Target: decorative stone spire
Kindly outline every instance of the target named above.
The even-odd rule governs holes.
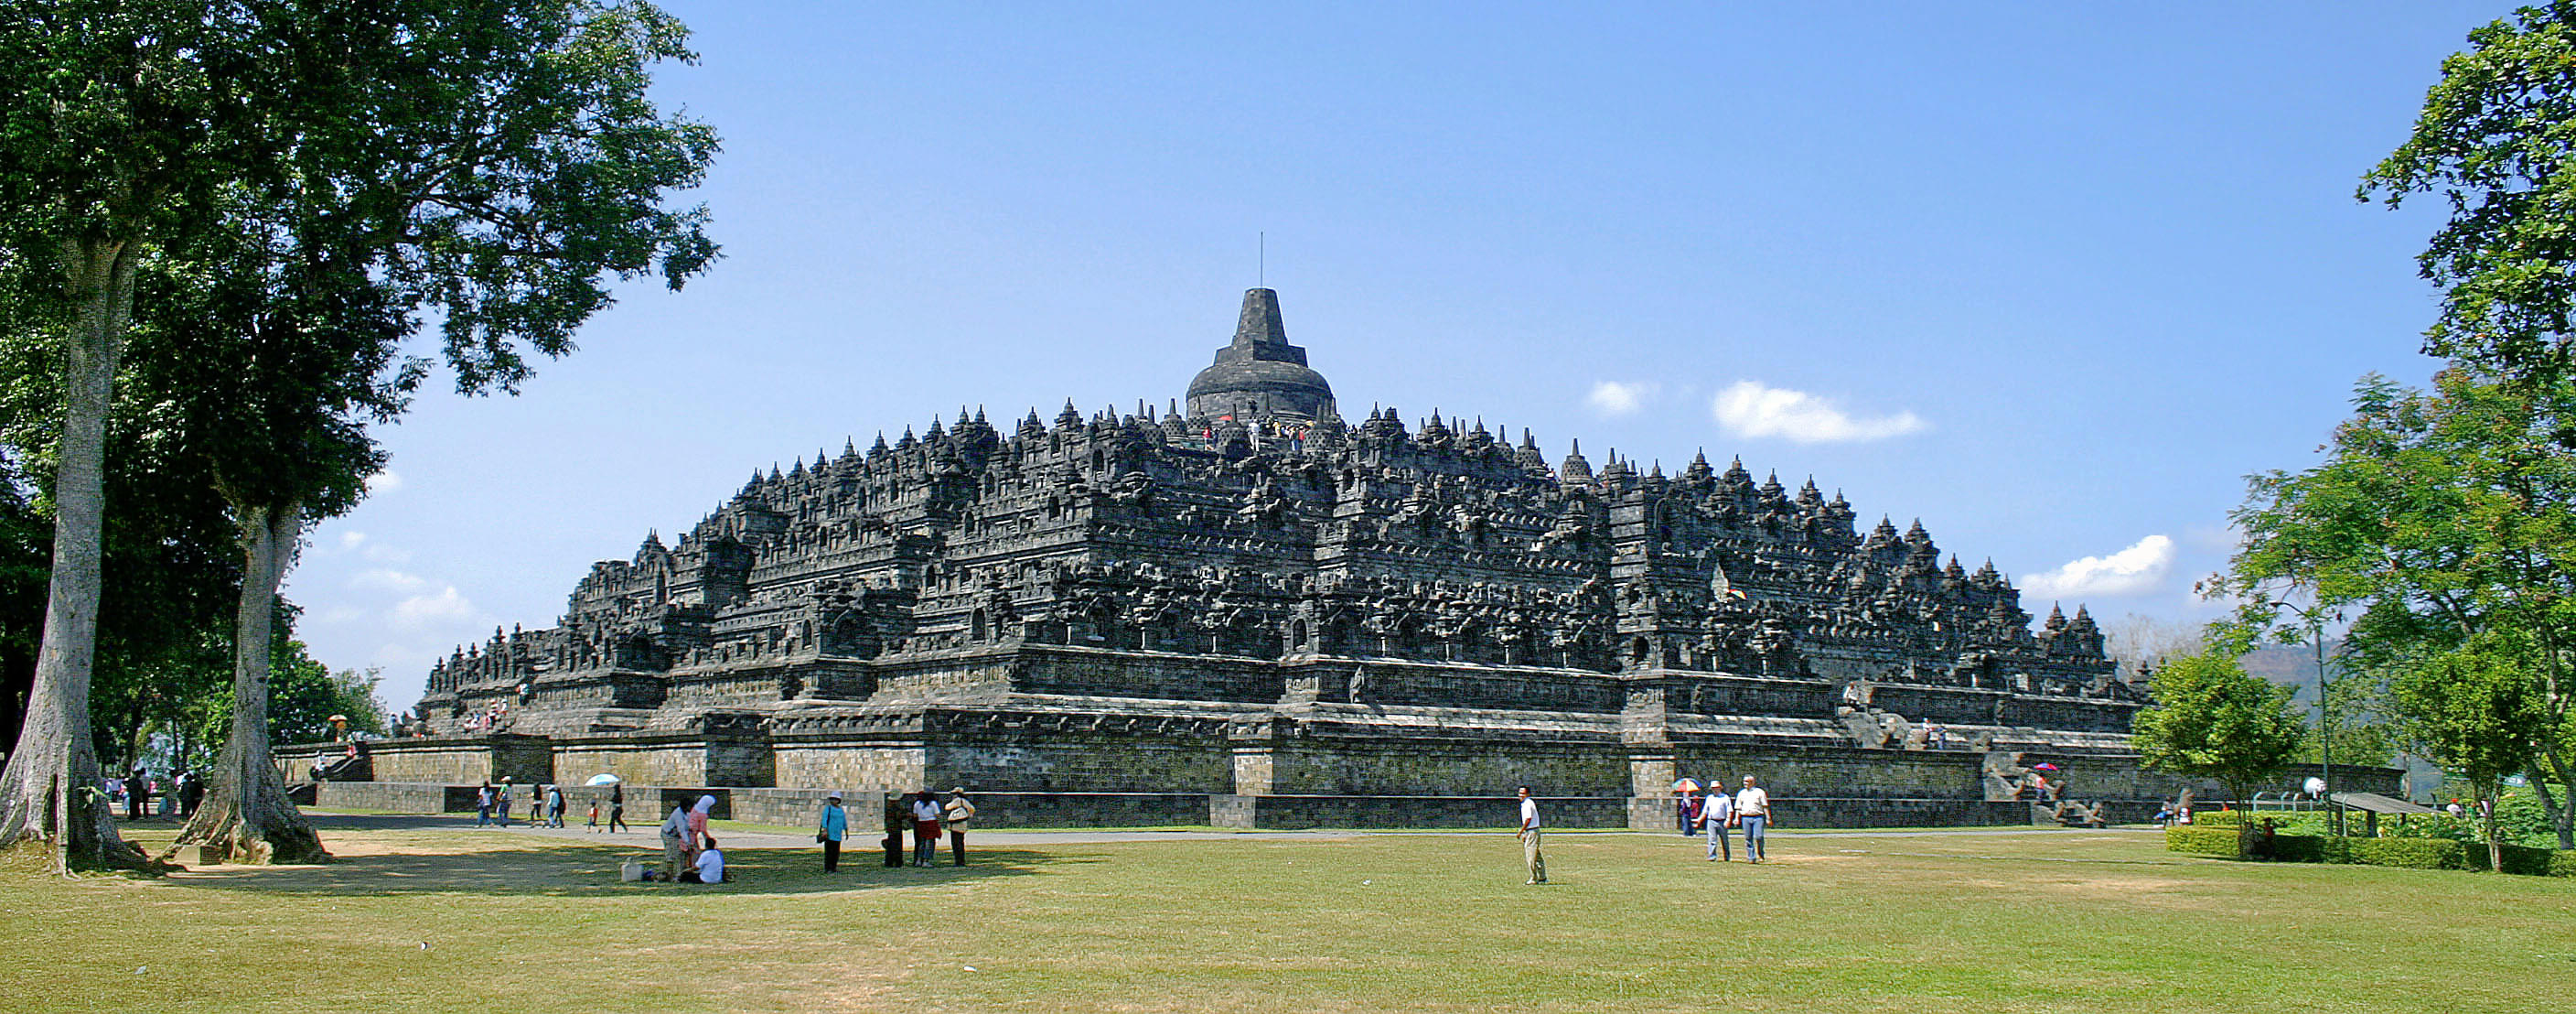
[[[1572,442],[1569,454],[1563,461],[1559,469],[1560,481],[1566,483],[1580,483],[1592,481],[1593,475],[1592,469],[1580,450],[1579,439]]]
[[[1322,376],[1309,368],[1305,350],[1287,342],[1276,292],[1265,287],[1246,291],[1233,341],[1216,353],[1213,363],[1194,378],[1187,391],[1188,415],[1194,419],[1212,419],[1249,412],[1259,415],[1282,414],[1314,420],[1332,409],[1332,391]]]

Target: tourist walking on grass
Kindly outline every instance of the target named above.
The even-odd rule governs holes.
[[[880,841],[884,854],[884,867],[893,868],[903,865],[904,849],[904,839],[911,821],[910,810],[904,797],[888,793],[884,798],[883,817],[884,838]]]
[[[1719,784],[1711,784],[1701,808],[1702,829],[1708,837],[1707,861],[1731,861],[1731,828],[1735,822],[1734,797]]]
[[[495,788],[487,779],[477,790],[477,815],[476,828],[490,826],[495,799]]]
[[[962,786],[953,789],[942,811],[942,821],[947,830],[952,848],[953,864],[957,866],[965,865],[964,841],[967,826],[977,811],[966,796]]]
[[[849,827],[841,793],[835,792],[827,796],[819,818],[816,840],[821,844],[823,871],[829,873],[836,872],[843,841]]]
[[[1547,880],[1541,845],[1541,827],[1537,806],[1526,785],[1517,789],[1520,818],[1519,837],[1522,844],[1529,878],[1526,883],[1530,885],[1545,884]]]
[[[927,867],[933,864],[939,840],[942,809],[933,792],[925,788],[919,792],[911,805],[911,810],[915,841],[915,848],[912,865],[919,867]]]
[[[495,803],[496,815],[499,825],[505,828],[509,826],[512,807],[511,790],[513,786],[511,777],[504,776],[497,789]]]
[[[1735,817],[1743,829],[1749,863],[1761,863],[1765,854],[1765,832],[1770,816],[1770,802],[1766,791],[1757,785],[1755,775],[1743,775],[1741,790],[1737,792],[1734,801]]]
[[[631,830],[624,820],[624,804],[622,783],[612,785],[608,833],[615,833],[621,830]]]
[[[669,881],[676,880],[682,868],[690,859],[689,812],[685,807],[675,805],[673,811],[660,826],[659,834],[665,857],[662,879]]]
[[[560,785],[550,785],[547,790],[549,825],[553,828],[560,829],[565,826],[566,800]]]

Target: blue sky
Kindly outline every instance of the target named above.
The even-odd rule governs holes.
[[[2421,382],[2433,364],[2415,351],[2435,304],[2411,260],[2437,222],[2431,205],[2394,212],[2352,199],[2358,176],[2402,140],[2442,58],[2506,6],[2451,3],[2101,6],[1715,5],[1603,12],[1556,5],[996,6],[673,3],[705,59],[663,69],[657,94],[717,126],[726,147],[703,189],[726,259],[679,295],[636,285],[512,399],[428,393],[385,438],[394,460],[357,511],[319,526],[288,587],[316,656],[333,667],[382,666],[388,702],[411,705],[431,659],[500,625],[551,626],[591,560],[629,556],[648,529],[686,529],[762,468],[980,406],[997,415],[1173,399],[1230,333],[1242,290],[1264,280],[1350,416],[1378,403],[1531,429],[1553,460],[1577,437],[1597,467],[1610,451],[1677,469],[1696,449],[1844,491],[1864,518],[1922,519],[1943,548],[2013,574],[2034,611],[2085,601],[2098,616],[2199,617],[2189,586],[2224,561],[2245,473],[2308,464],[2365,371]]]

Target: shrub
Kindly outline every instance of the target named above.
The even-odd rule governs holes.
[[[2543,876],[2558,875],[2553,872],[2557,866],[2557,857],[2562,854],[2556,850],[2516,845],[2503,845],[2502,850],[2503,870],[2508,873]],[[2480,858],[2484,859],[2482,850],[2477,850]]]
[[[2357,838],[2344,841],[2346,861],[2363,864],[2418,869],[2469,869],[2468,849],[2459,842],[2445,839],[2403,838],[2387,838],[2377,839]]]
[[[2289,833],[2277,827],[2268,849],[2257,843],[2258,857],[2276,861],[2371,865],[2401,868],[2475,871],[2487,869],[2488,856],[2482,845],[2441,838],[2368,838]],[[2175,826],[2166,831],[2166,848],[2171,852],[2232,858],[2237,856],[2237,831],[2234,827]],[[2504,870],[2508,873],[2543,876],[2576,877],[2576,852],[2511,845],[2503,846]]]
[[[2173,826],[2166,831],[2167,850],[2173,852],[2234,858],[2238,854],[2237,831],[2233,828],[2218,828],[2194,826]]]

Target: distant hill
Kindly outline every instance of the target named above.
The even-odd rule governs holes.
[[[2309,645],[2267,645],[2240,660],[2247,672],[2274,682],[2298,688],[2298,700],[2313,706],[2317,698],[2318,676],[2315,649]],[[2329,641],[2326,646],[2327,665],[2334,675],[2341,676],[2341,667],[2334,661],[2341,642]]]

